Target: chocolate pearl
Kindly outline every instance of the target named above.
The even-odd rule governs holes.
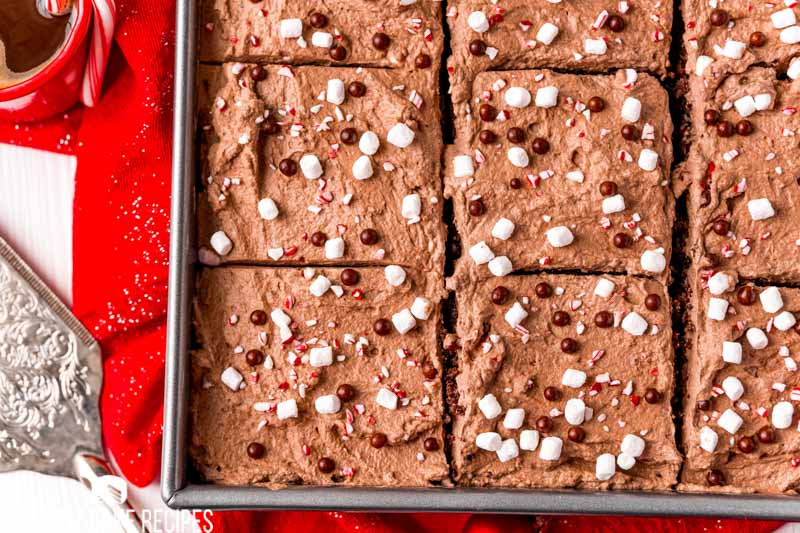
[[[724,25],[728,22],[729,18],[727,11],[720,9],[713,9],[710,15],[710,23],[715,26],[720,26]]]
[[[289,159],[282,159],[279,164],[279,169],[281,173],[287,176],[292,176],[296,174],[297,170],[297,164],[293,160]]]
[[[518,178],[512,178],[509,183],[509,185],[512,189],[517,190],[521,188],[522,186],[522,181]]]
[[[484,103],[479,106],[479,115],[481,119],[486,122],[490,122],[495,120],[497,115],[497,110],[491,104]]]
[[[526,138],[525,131],[521,128],[517,127],[513,127],[508,130],[506,137],[509,141],[515,144],[520,144],[524,142]]]
[[[551,419],[547,416],[541,416],[536,420],[535,425],[538,430],[545,433],[549,432],[552,428],[553,424]]]
[[[620,233],[615,234],[613,238],[613,242],[614,246],[621,249],[629,247],[630,241],[629,236],[625,233],[620,232]]]
[[[323,457],[318,460],[318,468],[320,472],[324,473],[328,473],[332,472],[335,468],[335,462],[331,458]]]
[[[485,54],[487,49],[486,43],[481,40],[477,39],[473,40],[469,43],[469,51],[471,55],[476,56],[481,56]]]
[[[357,131],[353,128],[348,127],[344,129],[340,132],[340,139],[344,144],[351,145],[356,143],[358,135],[357,136]]]
[[[432,437],[424,439],[423,446],[426,451],[433,452],[439,450],[439,445],[438,440]]]
[[[343,285],[348,286],[356,285],[359,281],[360,277],[359,273],[355,270],[350,268],[347,268],[342,271],[340,275],[340,279]]]
[[[560,390],[553,386],[549,386],[545,388],[543,393],[545,398],[549,401],[556,401],[560,399],[561,395]]]
[[[279,124],[272,120],[267,120],[263,123],[262,130],[266,136],[278,134],[281,130]]]
[[[254,459],[258,459],[264,456],[265,452],[265,448],[262,444],[255,442],[251,442],[247,447],[247,454],[250,458]]]
[[[552,293],[552,289],[550,285],[546,282],[539,282],[535,287],[535,292],[538,298],[546,298],[550,297]]]
[[[480,216],[484,214],[486,210],[484,205],[481,199],[477,199],[469,202],[468,207],[469,212],[471,216],[476,217]]]
[[[262,325],[266,324],[268,318],[266,312],[262,310],[254,310],[250,315],[250,320],[252,324],[257,325]]]
[[[345,47],[339,45],[332,47],[329,51],[329,56],[335,61],[341,61],[345,59],[347,55],[347,51]]]
[[[594,96],[589,99],[588,106],[589,110],[593,112],[598,112],[602,111],[605,107],[605,101],[600,96]]]
[[[320,247],[324,246],[325,242],[327,241],[327,237],[324,233],[320,232],[314,232],[310,238],[312,245],[317,246],[315,247]]]
[[[654,388],[647,388],[645,394],[645,401],[651,404],[655,404],[659,402],[661,398],[660,392]]]
[[[753,305],[756,300],[756,295],[755,291],[751,285],[740,287],[737,291],[737,299],[740,304],[747,306]]]
[[[353,386],[349,384],[342,384],[337,387],[336,396],[341,400],[346,402],[352,400],[355,396],[356,392]]]
[[[257,366],[263,363],[265,358],[263,353],[260,350],[252,349],[246,352],[245,357],[246,361],[249,366]]]
[[[648,310],[655,311],[659,309],[661,304],[661,297],[657,294],[651,293],[646,296],[645,301],[645,306]]]
[[[630,141],[635,140],[638,133],[637,128],[633,125],[627,124],[622,126],[621,130],[621,134],[624,139]]]
[[[546,154],[550,149],[550,144],[546,139],[542,138],[535,138],[532,143],[531,147],[534,152],[541,155]]]
[[[750,453],[754,451],[755,447],[755,442],[752,438],[747,436],[743,436],[737,441],[737,446],[741,452],[746,453]]]
[[[554,325],[562,327],[569,325],[571,320],[569,314],[563,311],[556,311],[552,316],[551,320]]]
[[[491,301],[497,305],[501,305],[505,303],[507,299],[510,294],[510,292],[506,287],[502,286],[497,286],[492,290],[491,295]]]
[[[253,66],[249,72],[250,76],[253,81],[261,81],[267,78],[267,73],[265,69],[260,66]]]
[[[361,231],[359,237],[362,244],[367,245],[372,245],[377,243],[379,239],[378,231],[368,228]]]
[[[362,97],[366,94],[366,87],[364,83],[357,81],[352,81],[348,86],[348,93],[349,95],[357,98]]]
[[[728,221],[724,219],[718,219],[713,223],[712,228],[713,232],[718,235],[723,236],[727,235],[730,228],[730,225]]]
[[[767,40],[766,35],[761,32],[757,31],[750,34],[749,39],[749,44],[754,47],[761,47],[765,45]]]
[[[385,446],[388,440],[387,436],[383,433],[373,433],[370,438],[370,445],[374,448],[379,449]]]
[[[754,129],[752,123],[748,120],[740,120],[736,125],[736,133],[741,136],[748,136],[752,133]]]
[[[567,437],[570,441],[578,443],[582,442],[585,438],[585,432],[581,427],[572,426],[568,431]]]
[[[610,30],[616,33],[622,32],[625,28],[625,24],[624,20],[621,16],[617,15],[610,15],[607,20],[607,24]]]
[[[328,18],[324,14],[317,12],[310,14],[309,22],[312,27],[317,28],[325,28],[328,24]]]
[[[415,59],[414,63],[417,69],[427,69],[432,65],[432,61],[430,56],[426,54],[419,54]]]
[[[774,430],[770,427],[764,427],[758,431],[757,437],[760,443],[769,444],[775,442],[775,434]]]
[[[721,486],[725,484],[725,479],[723,473],[719,470],[714,469],[708,471],[706,475],[706,480],[710,486]]]
[[[710,401],[708,400],[698,400],[696,404],[697,409],[701,411],[706,411],[710,410],[711,406]]]
[[[381,336],[385,336],[391,333],[392,325],[390,321],[384,318],[376,320],[373,326],[373,329],[375,333]]]
[[[496,140],[496,135],[490,130],[482,130],[479,134],[479,139],[482,144],[493,144]]]
[[[612,313],[605,311],[599,311],[594,317],[594,322],[597,327],[602,328],[608,328],[612,326],[614,322],[614,319]]]
[[[708,125],[715,125],[719,122],[720,114],[717,110],[713,109],[707,109],[704,113],[704,122]]]
[[[612,181],[604,181],[599,185],[599,190],[602,196],[612,196],[617,194],[618,188],[616,183]]]
[[[434,365],[429,360],[425,360],[422,365],[422,372],[425,378],[431,380],[436,378],[438,374],[438,371]]]
[[[560,344],[560,348],[562,352],[570,354],[575,353],[578,349],[578,345],[577,341],[571,338],[563,338]]]
[[[390,45],[391,41],[390,37],[386,34],[381,32],[377,32],[372,37],[372,44],[375,49],[380,50],[386,50]]]
[[[732,136],[734,131],[734,127],[730,122],[726,121],[720,121],[716,126],[718,136],[725,138]]]

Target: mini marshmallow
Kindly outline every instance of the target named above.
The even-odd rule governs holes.
[[[263,219],[268,220],[273,220],[278,217],[279,212],[278,208],[275,202],[270,198],[265,198],[260,200],[257,207],[259,214]]]
[[[713,429],[708,426],[703,426],[699,433],[699,444],[700,448],[712,454],[716,449],[718,442],[719,438],[717,433]]]
[[[572,398],[566,402],[564,412],[565,420],[571,425],[579,425],[583,423],[585,419],[586,410],[586,406],[582,399]]]
[[[562,439],[558,437],[547,437],[542,440],[540,448],[539,457],[540,459],[548,461],[556,461],[560,459],[563,443]]]
[[[238,391],[244,379],[241,373],[233,367],[228,367],[222,372],[220,380],[233,391]]]
[[[779,36],[780,41],[786,44],[795,44],[800,43],[800,26],[795,25],[782,30]]]
[[[652,250],[647,250],[641,255],[640,264],[643,270],[650,272],[659,273],[664,271],[666,267],[666,259],[663,253]]]
[[[515,302],[510,309],[506,312],[504,317],[506,321],[512,328],[516,328],[528,315],[528,312],[523,308],[519,302]]]
[[[516,441],[512,438],[503,441],[500,448],[496,452],[498,458],[502,463],[507,462],[519,456],[519,449]]]
[[[527,89],[520,87],[511,87],[506,90],[504,97],[504,100],[507,105],[513,108],[524,108],[531,104],[531,94]]]
[[[331,282],[324,275],[320,275],[310,284],[309,289],[310,293],[316,297],[320,297],[325,294],[331,286]]]
[[[624,453],[620,453],[616,459],[617,466],[626,471],[631,469],[636,463],[636,459],[629,455]]]
[[[760,111],[769,109],[772,103],[772,96],[768,93],[762,93],[754,96],[755,108]]]
[[[736,401],[743,395],[744,391],[744,387],[740,380],[733,376],[727,376],[723,381],[721,385],[726,394],[732,401]]]
[[[430,316],[433,310],[433,306],[432,302],[428,299],[424,297],[416,297],[412,304],[410,311],[413,316],[418,319],[423,320],[427,320]]]
[[[493,394],[488,394],[479,400],[478,405],[480,410],[487,419],[491,420],[499,416],[503,409]]]
[[[792,420],[794,412],[794,407],[789,401],[781,401],[773,406],[771,416],[772,425],[778,429],[784,429],[789,428],[792,424]]]
[[[574,236],[567,226],[558,226],[548,229],[546,232],[546,238],[550,245],[557,248],[568,246],[574,241]]]
[[[792,8],[786,8],[770,15],[771,22],[776,29],[782,29],[796,24],[797,19]]]
[[[743,421],[739,415],[731,409],[727,409],[719,418],[717,421],[718,426],[733,435],[741,428]]]
[[[546,21],[539,29],[536,35],[536,40],[546,45],[550,45],[557,36],[559,32],[559,28],[556,26]]]
[[[232,249],[233,245],[231,241],[225,232],[220,230],[216,232],[211,236],[210,240],[210,244],[217,254],[222,255],[227,255]]]
[[[319,178],[323,173],[323,168],[317,156],[313,154],[304,154],[298,163],[305,178],[310,180]]]
[[[472,157],[467,155],[460,155],[453,158],[454,177],[459,178],[473,176],[475,172],[474,170],[474,166]]]
[[[522,450],[530,451],[534,451],[538,447],[539,441],[540,436],[538,431],[534,430],[523,430],[520,434],[519,441],[519,445]]]
[[[728,58],[735,59],[740,59],[743,55],[746,48],[746,44],[742,42],[733,40],[728,38],[719,53],[724,56]]]
[[[790,79],[795,80],[800,79],[800,57],[799,57],[792,60],[787,70],[787,75]]]
[[[312,35],[311,42],[312,46],[327,49],[331,48],[334,39],[332,34],[327,32],[314,32]]]
[[[380,146],[380,141],[378,135],[371,131],[365,131],[361,136],[359,142],[359,148],[362,153],[368,155],[374,155],[378,150]]]
[[[729,275],[722,272],[716,272],[708,281],[708,287],[711,294],[716,295],[720,295],[729,290],[731,284]]]
[[[594,294],[602,298],[608,298],[613,292],[615,288],[614,282],[605,278],[600,278],[597,283],[594,290]]]
[[[507,218],[500,218],[495,224],[492,230],[491,235],[494,237],[505,241],[509,239],[513,233],[515,228],[515,224]]]
[[[607,51],[607,45],[604,39],[584,39],[584,50],[586,54],[593,55],[604,55]]]
[[[561,383],[565,386],[572,388],[579,388],[585,384],[587,377],[585,372],[576,369],[568,368],[563,374]]]
[[[476,265],[480,265],[485,264],[492,260],[495,256],[492,251],[484,241],[482,241],[472,246],[469,250],[469,254],[472,258]]]
[[[759,298],[764,311],[768,313],[775,313],[781,309],[784,305],[780,291],[777,287],[772,286],[765,289],[759,294]]]
[[[477,435],[476,440],[476,446],[481,449],[488,451],[496,451],[500,449],[502,445],[502,438],[497,432],[485,432]]]
[[[702,76],[704,72],[714,61],[713,57],[702,55],[697,58],[695,68],[695,74],[698,76]]]
[[[546,86],[548,87],[538,88],[535,99],[535,104],[537,107],[548,108],[554,107],[557,103],[559,91],[557,87],[553,86]]]
[[[604,198],[602,202],[602,210],[604,214],[611,214],[620,212],[625,210],[625,202],[624,197],[620,194]]]
[[[498,256],[489,261],[488,266],[489,271],[496,277],[501,277],[505,276],[509,274],[513,271],[513,267],[511,262],[507,256]]]
[[[301,19],[296,18],[292,19],[284,19],[280,21],[279,35],[283,39],[290,39],[297,38],[302,36],[303,23]]]
[[[775,215],[774,209],[769,199],[765,198],[750,200],[747,204],[748,210],[752,219],[756,221],[768,219]]]
[[[376,398],[376,403],[381,406],[387,409],[392,410],[397,410],[398,398],[396,394],[390,390],[384,387],[379,389]]]
[[[616,457],[609,453],[599,455],[596,461],[596,479],[603,481],[611,479],[614,475],[616,470]]]
[[[640,457],[644,451],[646,443],[642,438],[634,434],[626,434],[621,443],[620,448],[621,452],[625,453],[635,458]]]
[[[406,279],[406,273],[404,269],[400,266],[396,265],[388,265],[384,270],[385,277],[387,281],[391,286],[398,287],[403,284]]]
[[[579,183],[583,183],[585,179],[585,176],[582,170],[576,169],[577,170],[568,171],[565,176],[568,179],[574,182]]]
[[[360,181],[368,179],[373,176],[373,168],[371,160],[367,155],[363,155],[356,159],[352,166],[352,171],[354,178]]]
[[[298,414],[298,408],[295,399],[291,399],[283,401],[277,404],[277,418],[280,420],[285,420],[289,418],[297,418]]]
[[[707,317],[712,320],[721,321],[726,318],[729,303],[727,300],[720,298],[712,297],[709,302],[707,312]]]
[[[743,351],[741,343],[730,341],[724,341],[722,349],[722,358],[726,363],[737,364],[741,364],[742,360],[742,353]]]
[[[333,349],[329,346],[324,347],[319,347],[311,348],[309,355],[309,362],[312,367],[323,367],[332,365],[333,361]]]
[[[632,123],[637,122],[640,118],[642,106],[641,101],[634,97],[627,97],[624,101],[621,110],[621,117],[628,122]]]
[[[471,29],[476,32],[481,33],[488,31],[490,29],[490,25],[488,19],[485,14],[479,11],[474,11],[468,16],[467,21],[468,24]]]
[[[276,308],[271,311],[270,317],[274,324],[281,326],[289,326],[292,320],[290,316],[285,313],[282,309]]]
[[[734,101],[734,106],[738,113],[743,117],[747,117],[751,115],[756,112],[755,100],[752,96],[746,95]]]
[[[753,327],[748,329],[746,333],[746,337],[750,346],[754,349],[761,349],[765,348],[768,344],[768,339],[764,331],[758,328]]]
[[[333,414],[338,413],[341,407],[341,401],[335,394],[319,396],[315,401],[315,408],[318,413],[323,414]]]
[[[413,219],[419,217],[421,213],[421,200],[418,194],[415,193],[410,195],[405,196],[402,201],[401,214],[405,219]]]
[[[345,246],[345,241],[340,237],[327,240],[324,245],[325,255],[326,259],[336,259],[340,258],[344,256]]]
[[[644,148],[640,153],[637,163],[640,168],[646,171],[651,171],[655,170],[658,164],[658,153],[648,148]]]
[[[631,335],[636,336],[640,336],[644,334],[648,327],[648,323],[642,316],[635,312],[629,312],[623,319],[621,323],[621,328]]]
[[[522,425],[524,421],[525,415],[524,409],[520,408],[514,408],[508,410],[504,418],[503,425],[506,429],[519,429]]]
[[[326,99],[328,102],[336,105],[342,104],[345,100],[345,89],[344,82],[340,79],[330,79],[327,84]]]
[[[409,309],[404,309],[397,313],[393,314],[391,320],[397,331],[402,335],[412,330],[416,325],[416,321]]]
[[[520,168],[524,168],[528,166],[529,162],[529,156],[523,148],[519,147],[511,147],[507,152],[507,157],[510,163],[516,167]]]
[[[411,145],[415,138],[415,133],[406,124],[398,123],[391,128],[387,134],[387,141],[391,144],[399,148],[405,148]]]
[[[783,331],[787,331],[793,327],[796,323],[796,319],[793,313],[788,311],[784,311],[778,315],[774,319],[773,324],[778,330]]]

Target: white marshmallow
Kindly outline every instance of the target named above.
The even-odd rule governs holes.
[[[329,103],[339,105],[343,103],[345,99],[345,89],[344,82],[340,79],[330,79],[327,84],[326,99]]]
[[[550,45],[557,36],[559,32],[559,28],[556,26],[546,21],[539,29],[536,35],[536,40],[546,45]]]
[[[658,153],[648,148],[644,148],[640,153],[637,163],[640,168],[646,171],[651,171],[655,170],[658,164]]]
[[[490,29],[490,25],[488,19],[485,14],[479,11],[474,11],[468,16],[467,20],[469,27],[474,31],[480,33],[486,32]]]
[[[510,163],[516,167],[520,168],[524,168],[528,166],[529,162],[529,156],[523,148],[519,147],[511,147],[507,152],[507,157]]]
[[[370,157],[366,155],[362,155],[355,160],[352,166],[352,171],[354,178],[360,181],[368,179],[373,176],[373,166]]]
[[[402,201],[401,214],[405,219],[413,219],[419,217],[421,213],[421,200],[419,194],[414,193],[410,195],[405,196]]]
[[[730,341],[724,341],[722,348],[722,358],[726,363],[737,364],[741,364],[742,360],[742,352],[743,352],[741,343]]]
[[[320,275],[310,284],[309,289],[310,293],[316,297],[320,297],[326,293],[331,287],[331,282],[324,275]]]
[[[596,461],[596,479],[603,481],[611,479],[614,475],[616,470],[616,457],[609,453],[599,455]]]
[[[412,304],[410,311],[413,316],[418,319],[423,320],[427,320],[430,316],[433,310],[433,306],[432,302],[428,299],[424,297],[416,297]]]
[[[583,183],[585,179],[584,172],[579,169],[575,169],[577,170],[568,171],[565,176],[568,179],[574,182],[579,183]]]
[[[794,413],[794,407],[789,401],[781,401],[773,406],[771,416],[772,425],[778,429],[784,429],[789,428],[792,424],[792,420]]]
[[[734,101],[734,106],[738,113],[743,117],[747,117],[751,115],[756,112],[755,100],[752,96],[746,95]]]
[[[271,311],[270,315],[271,319],[275,325],[280,326],[289,326],[292,320],[290,316],[285,313],[282,309],[276,308]]]
[[[708,426],[703,426],[699,433],[699,444],[700,448],[712,454],[716,449],[718,442],[719,438],[717,433],[713,429]]]
[[[513,233],[515,229],[515,224],[507,218],[500,218],[495,224],[492,230],[491,235],[494,237],[504,241],[509,239]]]
[[[400,266],[396,265],[388,265],[384,270],[385,277],[388,283],[392,286],[397,287],[403,284],[406,279],[406,273],[404,269]]]
[[[607,45],[604,39],[584,39],[584,50],[586,54],[593,55],[604,55],[607,51]]]
[[[627,97],[624,101],[621,110],[621,117],[628,122],[636,122],[640,119],[642,106],[641,101],[634,97]]]
[[[795,44],[800,43],[800,26],[795,25],[784,29],[780,33],[779,37],[782,42],[786,44]]]
[[[773,323],[776,328],[781,331],[787,331],[793,327],[796,323],[796,319],[794,314],[788,311],[784,311],[775,317]]]
[[[323,173],[323,169],[321,163],[316,155],[312,154],[304,154],[298,163],[305,178],[310,180],[319,178]]]
[[[746,44],[742,42],[733,40],[728,38],[719,53],[724,56],[728,58],[735,59],[740,59],[743,55],[746,48]]]
[[[492,260],[495,256],[492,251],[484,241],[482,241],[472,246],[469,250],[469,254],[472,258],[476,265],[480,265],[485,264]]]
[[[510,309],[506,312],[504,317],[506,321],[512,328],[516,328],[528,315],[528,312],[523,308],[519,302],[515,302]]]
[[[406,124],[398,123],[391,128],[387,134],[387,141],[391,144],[399,148],[405,148],[411,145],[415,138],[415,133]]]
[[[558,437],[545,437],[541,443],[539,455],[540,459],[548,461],[556,461],[560,459],[563,443],[562,439]]]
[[[538,447],[539,441],[540,436],[538,430],[523,430],[520,434],[519,441],[520,439],[519,445],[522,450],[530,451],[534,451]]]
[[[361,136],[359,142],[359,148],[362,153],[368,155],[374,155],[378,150],[380,146],[380,141],[378,135],[371,131],[365,131]]]
[[[332,47],[333,41],[333,35],[327,32],[314,32],[312,35],[311,42],[312,46],[322,48],[328,49]]]
[[[295,399],[291,399],[283,401],[277,404],[277,418],[280,420],[285,420],[289,418],[297,418],[298,414],[298,408]]]
[[[702,76],[704,72],[714,61],[712,57],[705,55],[701,55],[696,59],[695,72],[696,76]]]
[[[711,297],[708,305],[707,316],[710,319],[718,321],[723,321],[726,317],[729,304],[727,300],[721,298]]]
[[[647,250],[641,255],[640,264],[644,271],[659,273],[664,271],[666,267],[666,259],[663,253],[653,250]]]
[[[338,237],[331,239],[327,240],[324,245],[325,255],[327,259],[336,259],[340,258],[344,256],[345,247],[345,243],[344,238]]]
[[[398,399],[397,395],[392,391],[383,387],[379,389],[376,398],[376,403],[381,406],[387,409],[392,410],[397,410]]]
[[[613,292],[615,288],[615,283],[610,280],[606,278],[600,278],[597,283],[594,290],[594,294],[602,298],[608,298]]]
[[[506,90],[504,97],[504,100],[507,105],[513,108],[524,108],[530,105],[532,97],[530,93],[527,89],[520,87],[511,87]]]
[[[711,294],[716,295],[720,295],[729,290],[731,284],[729,275],[728,275],[723,272],[716,272],[708,281],[708,287]]]
[[[549,108],[553,107],[557,104],[559,91],[557,87],[553,86],[549,86],[538,89],[535,98],[535,103],[536,107]]]
[[[551,246],[558,248],[570,245],[574,240],[574,236],[567,226],[557,226],[546,230],[546,236],[547,240]]]
[[[520,408],[512,408],[507,411],[503,422],[503,426],[507,429],[519,429],[522,425],[524,421],[525,415],[524,409]]]
[[[640,457],[644,451],[646,443],[642,438],[634,434],[626,434],[621,443],[620,448],[621,452],[625,453],[635,458]]]
[[[416,321],[409,309],[404,309],[397,313],[393,314],[391,319],[393,324],[398,332],[403,335],[412,330],[416,325]]]
[[[771,218],[775,215],[774,209],[769,199],[765,198],[750,200],[747,205],[752,220],[763,220]]]
[[[768,313],[775,313],[781,309],[784,305],[780,291],[777,287],[772,286],[765,289],[759,294],[759,299],[764,310]]]
[[[571,425],[579,425],[583,423],[585,419],[586,409],[585,403],[580,398],[572,398],[566,402],[564,412],[565,420]]]
[[[772,96],[768,93],[762,93],[754,96],[755,108],[760,111],[769,109],[772,103]]]
[[[561,383],[565,386],[572,388],[579,388],[585,384],[587,377],[585,372],[576,369],[568,368],[563,374]]]
[[[727,409],[719,418],[717,422],[718,426],[731,434],[735,434],[741,427],[743,423],[742,418],[735,412],[731,409]]]
[[[499,416],[502,411],[502,408],[495,396],[492,394],[488,394],[479,400],[478,406],[483,415],[488,419],[491,420]]]
[[[297,38],[302,36],[303,23],[301,19],[295,18],[293,19],[284,19],[280,21],[280,25],[279,34],[282,39],[290,39]]]
[[[278,208],[275,202],[270,198],[265,198],[260,200],[257,207],[259,214],[263,219],[268,220],[273,220],[278,217],[279,212]]]
[[[230,253],[232,249],[233,245],[231,241],[225,232],[220,230],[211,235],[210,244],[217,254],[224,256]]]
[[[616,459],[617,466],[626,471],[631,469],[636,463],[636,459],[629,455],[624,453],[620,453]]]
[[[800,79],[800,57],[799,57],[792,60],[787,70],[787,75],[790,79],[795,80]]]
[[[634,311],[626,314],[621,323],[621,328],[631,335],[636,336],[640,336],[644,334],[648,327],[647,321],[640,315]]]
[[[505,276],[509,274],[513,271],[513,267],[511,262],[507,256],[498,256],[489,261],[488,266],[489,271],[496,277],[501,277]]]
[[[315,401],[315,408],[318,413],[323,414],[333,414],[338,413],[341,407],[341,401],[335,394],[319,396]]]
[[[233,367],[228,367],[221,373],[221,381],[233,391],[238,391],[244,379],[241,373]]]
[[[625,202],[624,197],[620,194],[604,198],[602,202],[602,210],[604,214],[611,214],[620,212],[625,210]]]
[[[756,350],[765,348],[768,344],[768,339],[764,331],[758,328],[753,327],[748,329],[746,333],[746,337],[751,347]]]
[[[782,29],[796,24],[797,19],[792,8],[785,8],[785,9],[775,12],[770,15],[771,22],[776,29]]]
[[[723,381],[721,385],[726,394],[732,401],[736,401],[743,395],[744,391],[744,387],[740,380],[733,376],[727,376]]]
[[[488,451],[496,451],[500,449],[502,445],[502,438],[497,432],[485,432],[477,435],[476,440],[476,446],[481,449]]]
[[[333,361],[333,349],[329,346],[324,347],[319,347],[311,348],[309,355],[309,362],[312,367],[324,367],[332,365]]]
[[[472,157],[467,155],[458,155],[453,158],[454,177],[459,178],[473,176],[475,172],[474,170],[474,166]]]
[[[496,452],[498,458],[502,463],[507,462],[519,456],[519,449],[516,441],[512,438],[503,441],[500,448]]]

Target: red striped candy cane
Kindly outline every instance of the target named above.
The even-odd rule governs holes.
[[[116,18],[116,9],[115,0],[92,0],[94,17],[89,51],[82,85],[81,100],[86,106],[93,107],[99,100],[105,71],[112,43]]]
[[[67,14],[71,10],[72,6],[72,0],[46,0],[45,8],[47,12],[54,16],[61,16]]]

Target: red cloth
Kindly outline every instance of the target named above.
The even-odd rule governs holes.
[[[120,0],[115,46],[110,59],[103,98],[97,108],[73,111],[40,124],[20,125],[0,122],[0,140],[78,156],[74,214],[74,311],[100,341],[105,358],[105,381],[101,399],[105,441],[127,479],[140,487],[154,480],[159,470],[162,428],[162,407],[167,281],[173,44],[174,40],[174,0]],[[264,533],[284,531],[363,531],[376,533],[454,531],[514,533],[540,527],[545,531],[685,531],[707,529],[722,531],[771,531],[775,523],[701,520],[651,520],[590,517],[540,519],[529,517],[423,514],[367,514],[282,512],[266,513],[231,512],[210,514],[215,533],[246,531]]]

